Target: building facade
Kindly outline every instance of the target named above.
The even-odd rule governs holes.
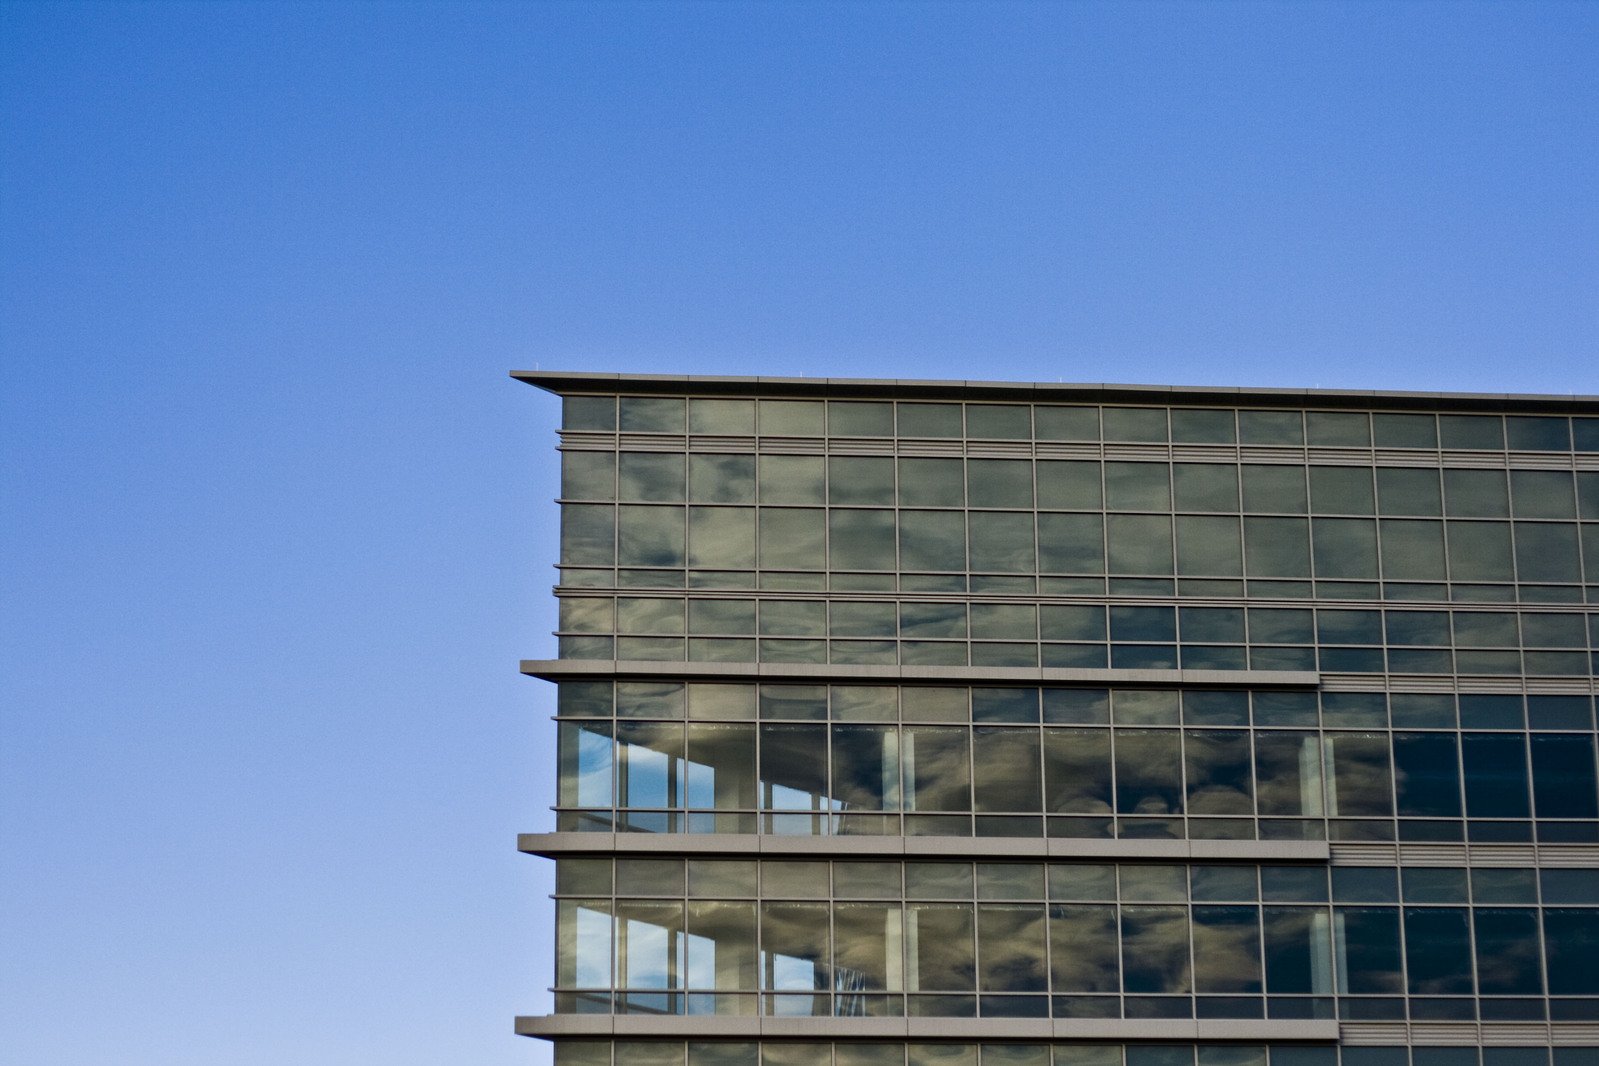
[[[1599,400],[1581,398],[519,373],[563,400],[558,658],[523,662],[523,672],[558,685],[557,832],[522,836],[520,849],[556,861],[555,1013],[517,1019],[518,1032],[555,1041],[557,1066],[1590,1066],[1599,1063],[1599,804],[1593,715],[1599,636]]]

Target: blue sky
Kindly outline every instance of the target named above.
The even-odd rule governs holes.
[[[514,851],[514,832],[550,826],[550,694],[514,664],[551,652],[555,401],[505,377],[510,368],[1599,393],[1599,6],[1591,4],[72,4],[0,3],[0,715],[0,1027],[10,1060],[32,1064],[537,1063],[547,1050],[511,1036],[511,1016],[548,1007],[548,870]]]

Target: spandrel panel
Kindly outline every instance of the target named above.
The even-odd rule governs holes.
[[[1258,908],[1247,906],[1196,906],[1192,911],[1195,991],[1201,994],[1233,993],[1254,994],[1262,991],[1260,922]]]

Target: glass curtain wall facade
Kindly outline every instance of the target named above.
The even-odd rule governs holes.
[[[555,1040],[558,1066],[915,1066],[921,1064],[1168,1066],[1599,1066],[1599,792],[1593,715],[1599,640],[1599,402],[1590,399],[910,382],[666,378],[533,373],[514,375],[562,397],[558,657],[524,662],[522,671],[558,685],[556,833],[523,835],[521,849],[556,861],[555,1014],[518,1018],[518,1032]]]

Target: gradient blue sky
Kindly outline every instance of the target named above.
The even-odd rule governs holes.
[[[514,852],[514,832],[550,826],[550,692],[514,672],[518,657],[551,653],[555,401],[504,376],[513,368],[1599,393],[1599,4],[71,4],[6,2],[0,5],[0,538],[3,553],[0,1036],[8,1061],[33,1064],[521,1064],[547,1061],[545,1046],[511,1036],[511,1016],[548,1007],[548,869]]]

